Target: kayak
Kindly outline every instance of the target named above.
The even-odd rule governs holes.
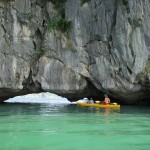
[[[77,102],[77,105],[80,106],[94,107],[105,108],[112,108],[116,109],[120,108],[120,105],[116,103],[109,104],[105,105],[107,104],[96,104],[98,103],[91,104],[83,102]]]

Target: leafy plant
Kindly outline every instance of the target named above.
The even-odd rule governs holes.
[[[128,4],[128,0],[116,0],[116,1],[118,5],[122,5],[127,6]]]
[[[37,18],[37,16],[31,12],[28,12],[24,14],[25,17],[31,21],[33,18]]]
[[[96,34],[94,40],[99,41],[103,40],[102,39],[102,37],[100,35]]]
[[[7,3],[11,1],[14,1],[12,0],[0,0],[0,2]]]
[[[51,0],[36,0],[36,3],[41,6],[45,4]]]
[[[62,16],[64,19],[65,15],[65,10],[64,6],[66,5],[64,5],[66,2],[66,0],[36,0],[37,4],[41,6],[45,5],[47,2],[52,2],[54,4],[54,8],[58,11],[58,14]]]
[[[59,15],[63,18],[65,18],[65,6],[66,0],[52,0],[50,1],[54,4],[54,8],[57,10]]]
[[[122,0],[123,4],[123,5],[127,6],[128,4],[128,0]]]
[[[63,32],[67,32],[71,27],[71,21],[67,21],[65,18],[65,6],[66,0],[36,0],[37,3],[41,5],[47,4],[45,3],[48,2],[52,2],[54,6],[54,9],[57,10],[58,14],[49,21],[47,27],[49,31],[54,30],[58,30]],[[30,19],[34,16],[30,15],[29,17]]]
[[[44,50],[42,49],[38,49],[34,52],[36,53],[34,54],[37,58],[38,59],[44,55]]]
[[[48,22],[48,27],[47,25],[48,29],[49,30],[51,31],[52,30],[58,30],[64,32],[66,32],[70,30],[71,26],[71,21],[68,21],[62,18],[55,17],[53,18]]]
[[[96,13],[94,16],[93,14],[93,19],[96,23],[98,21],[98,17]]]
[[[133,26],[134,28],[139,27],[141,27],[143,23],[141,18],[137,18],[139,19],[133,19]]]
[[[3,38],[4,38],[6,43],[10,46],[10,41],[7,33],[4,33]]]

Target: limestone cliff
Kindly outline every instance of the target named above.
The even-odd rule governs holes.
[[[104,93],[123,102],[130,103],[135,103],[149,98],[150,83],[150,61],[149,57],[150,53],[150,17],[150,2],[147,0],[136,0],[132,1],[128,0],[0,0],[0,97],[9,97],[26,93],[44,91],[48,91],[71,98],[79,98],[85,96],[92,96],[99,97]]]

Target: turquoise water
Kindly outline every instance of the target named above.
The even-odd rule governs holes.
[[[150,150],[150,107],[136,107],[122,106],[120,110],[116,110],[106,109],[81,107],[73,105],[65,106],[53,105],[45,104],[0,104],[0,150],[96,150],[100,149],[105,150],[125,150],[129,149],[134,150]]]

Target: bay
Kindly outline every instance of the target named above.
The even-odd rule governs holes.
[[[148,107],[125,106],[121,106],[120,110],[106,109],[97,108],[89,107],[81,107],[74,105],[62,105],[40,104],[19,104],[15,103],[13,104],[1,104],[0,107],[0,149],[3,150],[65,150],[95,150],[99,149],[108,150],[108,149],[115,150],[125,150],[129,149],[136,150],[150,150],[150,108]]]

